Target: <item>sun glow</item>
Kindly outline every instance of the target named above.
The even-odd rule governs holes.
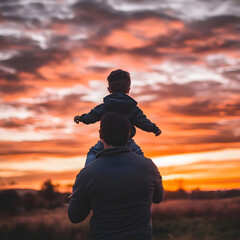
[[[163,177],[165,189],[178,189],[180,182],[185,189],[221,189],[240,188],[239,164],[240,158],[239,91],[239,36],[237,30],[238,5],[237,1],[219,2],[217,7],[213,7],[216,1],[186,1],[122,1],[117,4],[114,0],[85,2],[72,0],[62,1],[33,1],[29,4],[24,0],[16,4],[12,1],[0,4],[0,181],[0,187],[40,187],[43,181],[50,178],[54,182],[64,186],[74,182],[75,175],[83,166],[88,151],[99,139],[99,123],[87,125],[73,123],[73,117],[88,112],[102,102],[107,93],[107,78],[112,70],[121,69],[129,71],[131,78],[130,96],[136,100],[143,113],[162,130],[162,134],[156,138],[153,134],[138,129],[134,139],[147,157],[151,158],[158,167]]]

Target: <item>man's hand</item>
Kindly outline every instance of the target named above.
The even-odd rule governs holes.
[[[159,136],[162,132],[159,128],[156,134],[155,132],[155,136]]]
[[[75,121],[78,125],[80,120],[80,115],[79,117],[78,115],[74,117],[74,123]]]

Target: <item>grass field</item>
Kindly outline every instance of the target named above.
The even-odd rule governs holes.
[[[167,239],[186,240],[240,240],[240,198],[231,198],[233,199],[209,200],[173,200],[165,201],[159,205],[154,205],[152,209],[153,217],[153,240],[163,240]],[[17,216],[2,215],[0,219],[0,240],[59,240],[84,240],[89,239],[89,218],[83,222],[75,225],[69,222],[67,215],[67,207],[51,210],[40,210],[27,213],[23,213]]]

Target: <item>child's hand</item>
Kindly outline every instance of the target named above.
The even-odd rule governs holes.
[[[74,123],[75,121],[78,125],[80,120],[80,115],[79,117],[78,115],[74,117]]]
[[[159,128],[158,131],[155,135],[155,136],[159,136],[162,132]]]

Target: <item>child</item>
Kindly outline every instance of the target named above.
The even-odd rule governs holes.
[[[137,107],[137,103],[134,99],[127,95],[129,93],[131,81],[129,73],[120,69],[111,72],[107,79],[108,81],[108,90],[110,94],[103,99],[103,103],[99,105],[92,109],[89,113],[74,117],[74,122],[78,123],[82,122],[85,124],[89,124],[94,123],[100,120],[105,113],[110,111],[114,111],[118,112],[127,116],[130,122],[131,126],[131,133],[129,139],[127,143],[131,150],[139,155],[143,155],[143,153],[139,146],[134,142],[133,138],[136,132],[135,126],[145,131],[149,132],[153,132],[157,136],[161,134],[161,130],[144,115],[141,109]],[[86,161],[85,166],[92,162],[96,159],[96,155],[99,151],[103,150],[103,145],[101,141],[97,141],[99,142],[89,150]]]

